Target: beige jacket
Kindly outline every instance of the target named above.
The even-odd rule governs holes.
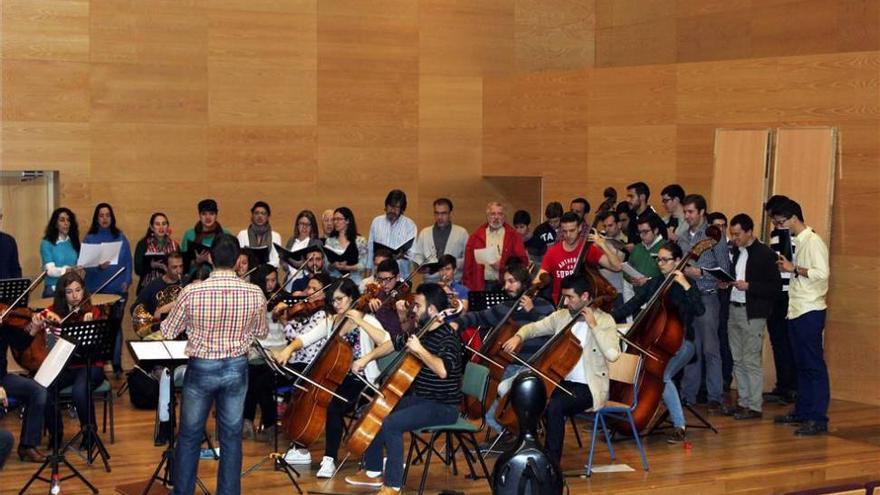
[[[612,316],[598,309],[594,309],[594,313],[597,323],[596,327],[587,332],[587,339],[583,346],[584,351],[581,357],[580,365],[584,366],[585,375],[592,395],[593,405],[592,410],[597,410],[603,407],[608,400],[609,388],[608,362],[616,361],[621,353],[616,324]],[[553,335],[562,330],[571,319],[568,309],[563,308],[554,312],[541,320],[522,326],[516,334],[524,340],[535,337]]]

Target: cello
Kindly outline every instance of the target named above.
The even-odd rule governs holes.
[[[544,408],[548,405],[554,390],[558,387],[569,395],[573,395],[560,384],[571,371],[579,362],[583,353],[583,348],[581,342],[571,331],[575,324],[583,318],[580,311],[558,332],[539,349],[526,363],[514,355],[515,359],[536,373],[544,383],[547,393]],[[496,419],[500,425],[513,432],[517,431],[518,423],[515,412],[509,403],[510,396],[509,392],[500,398],[496,411]],[[599,273],[594,274],[610,287],[610,292],[605,288],[600,289],[597,280],[591,277],[588,269],[587,276],[593,284],[596,295],[589,304],[590,308],[603,307],[612,304],[617,292]]]
[[[362,414],[353,428],[347,444],[349,455],[353,454],[357,457],[361,457],[375,438],[379,431],[385,418],[389,415],[407,392],[424,365],[420,359],[409,352],[401,352],[399,357],[389,366],[389,372],[378,389],[378,393],[364,409]],[[429,319],[427,323],[415,333],[415,337],[421,338],[435,327],[437,323],[441,324],[448,318],[461,312],[463,306],[460,301],[454,300],[455,306],[441,311]]]
[[[676,310],[668,303],[667,294],[674,280],[674,272],[682,270],[689,261],[698,259],[703,253],[713,248],[721,240],[721,232],[717,227],[711,226],[706,229],[707,238],[697,242],[689,252],[685,253],[680,263],[666,277],[661,285],[635,319],[626,335],[631,340],[656,355],[659,359],[645,361],[639,381],[637,403],[636,409],[632,413],[636,431],[643,431],[652,424],[655,418],[665,385],[663,381],[663,375],[669,361],[679,349],[683,342],[685,333],[684,325]],[[633,386],[612,381],[609,391],[609,400],[631,405],[633,401]],[[624,432],[631,431],[628,426],[615,429]],[[630,348],[625,351],[633,354]]]
[[[19,331],[27,333],[33,314],[30,308],[18,306],[22,299],[34,289],[46,276],[48,272],[44,271],[9,305],[0,303],[0,323],[14,328]],[[21,367],[34,375],[49,353],[45,332],[37,332],[32,338],[31,342],[26,348],[20,349],[11,348],[12,356]]]
[[[514,362],[509,353],[503,351],[502,345],[513,336],[520,327],[509,318],[520,306],[525,297],[533,298],[550,283],[550,276],[546,273],[540,273],[538,281],[517,298],[503,317],[486,335],[479,350],[479,354],[475,353],[473,361],[479,364],[489,364],[489,377],[486,398],[488,402],[494,401],[499,383],[502,381],[505,368]],[[482,405],[470,396],[465,396],[464,407],[468,417],[472,419],[481,419],[485,410],[488,410],[489,404]],[[467,349],[471,349],[469,345]]]

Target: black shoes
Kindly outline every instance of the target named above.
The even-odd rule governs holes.
[[[814,436],[827,433],[827,424],[811,420],[809,420],[802,423],[800,427],[794,433],[795,436]]]
[[[719,415],[723,413],[723,409],[721,403],[717,401],[710,401],[708,404],[708,413],[711,415]]]
[[[671,434],[667,438],[667,443],[672,444],[678,444],[684,442],[686,439],[686,432],[684,428],[674,428]]]
[[[760,419],[763,417],[762,412],[758,411],[751,410],[751,409],[744,408],[734,414],[734,420],[743,420]]]
[[[792,414],[788,414],[786,415],[774,416],[774,423],[781,424],[799,425],[805,421],[801,418]]]

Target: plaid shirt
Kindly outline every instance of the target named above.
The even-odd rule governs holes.
[[[267,336],[266,300],[261,289],[240,279],[232,270],[214,270],[206,281],[186,286],[181,292],[171,312],[161,325],[162,335],[169,340],[185,331],[189,334],[186,352],[189,357],[208,359],[221,359],[246,355],[253,340]]]

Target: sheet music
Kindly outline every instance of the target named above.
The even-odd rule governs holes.
[[[188,358],[185,352],[187,341],[170,340],[166,341],[142,341],[130,342],[131,348],[135,355],[136,360],[156,361],[179,360],[187,360]]]
[[[118,264],[122,244],[121,240],[116,242],[112,242],[96,244],[89,244],[85,243],[81,244],[79,257],[76,265],[84,267],[95,267],[105,262],[112,264]]]
[[[76,346],[72,343],[60,337],[55,343],[35,375],[34,380],[45,388],[49,388],[66,365],[70,358]]]
[[[164,344],[167,351],[171,359],[178,360],[187,360],[188,357],[185,351],[186,349],[187,341],[183,340],[168,340],[164,341],[159,341]]]
[[[632,279],[645,278],[645,276],[633,267],[628,262],[622,264],[622,271]]]
[[[483,265],[491,265],[501,260],[501,254],[496,245],[474,250],[474,257],[476,262]]]

